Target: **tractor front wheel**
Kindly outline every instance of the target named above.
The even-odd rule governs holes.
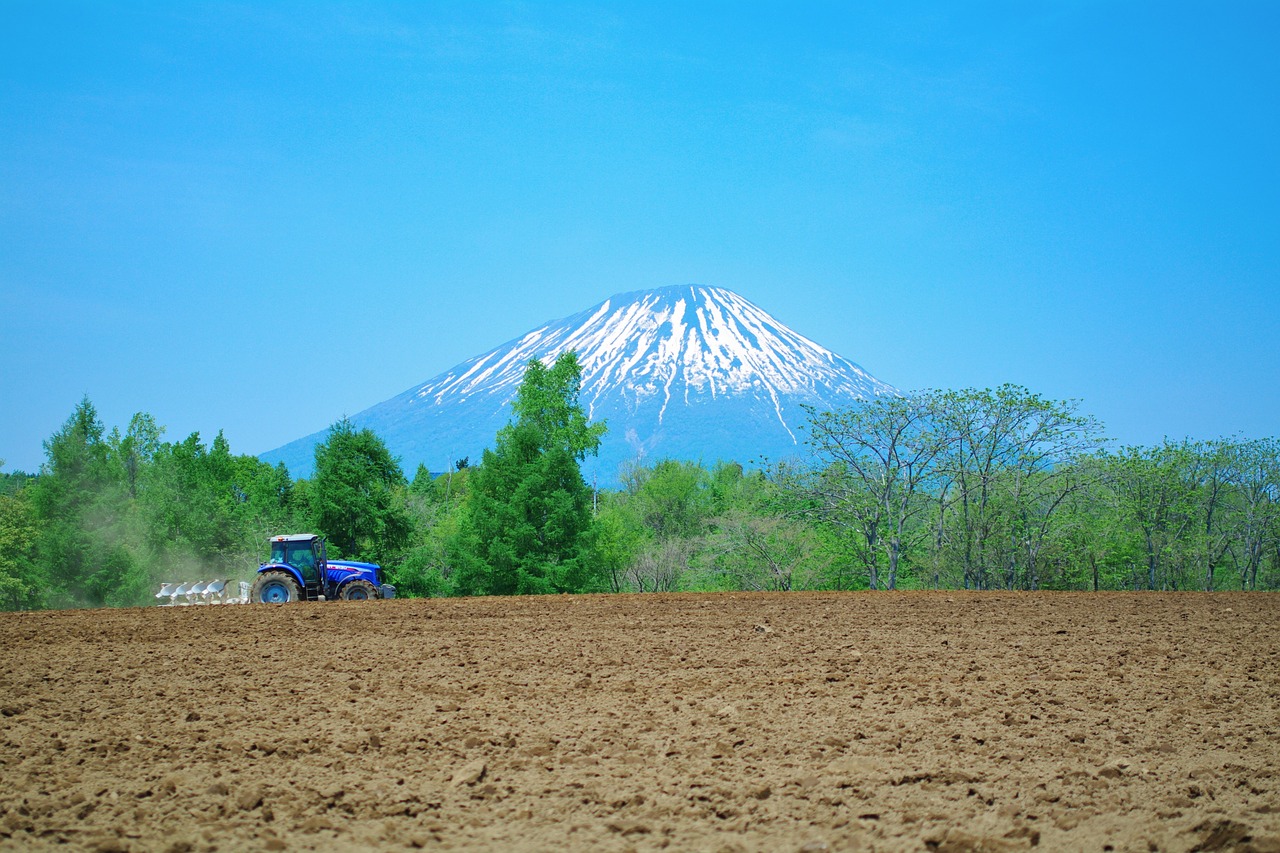
[[[259,574],[254,582],[250,596],[250,601],[256,603],[286,603],[299,601],[302,597],[302,592],[297,582],[289,573],[282,571],[267,571]]]
[[[343,600],[368,600],[378,598],[378,593],[373,584],[365,580],[353,580],[344,585],[339,592],[339,597]]]

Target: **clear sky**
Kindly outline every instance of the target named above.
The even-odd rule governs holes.
[[[110,428],[148,410],[174,439],[225,430],[234,452],[261,453],[370,406],[549,319],[572,314],[618,292],[691,282],[732,288],[795,329],[902,389],[1021,384],[1048,396],[1079,398],[1119,442],[1280,434],[1280,3],[1174,2],[844,3],[67,3],[0,0],[0,454],[6,470],[39,468],[46,440],[87,393]]]

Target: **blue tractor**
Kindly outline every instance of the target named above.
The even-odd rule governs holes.
[[[292,534],[272,537],[270,559],[259,567],[249,600],[255,603],[278,603],[325,600],[366,600],[395,597],[395,587],[380,581],[380,567],[375,564],[351,561],[327,559],[324,538],[314,534]]]

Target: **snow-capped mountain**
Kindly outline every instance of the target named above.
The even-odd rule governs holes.
[[[563,352],[576,350],[583,375],[580,400],[592,420],[606,419],[608,426],[599,457],[584,463],[584,475],[603,486],[615,484],[621,464],[639,458],[649,461],[670,457],[703,461],[777,459],[803,452],[803,403],[834,408],[895,390],[858,366],[781,324],[760,308],[727,289],[699,286],[679,286],[617,295],[577,315],[548,323],[352,417],[354,424],[378,432],[411,478],[419,463],[440,472],[465,455],[476,463],[509,417],[509,409],[530,358],[550,362]],[[325,437],[321,431],[262,455],[269,462],[284,461],[294,476],[310,476],[314,446]]]

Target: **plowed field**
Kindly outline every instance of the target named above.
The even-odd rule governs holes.
[[[176,851],[440,848],[522,850],[1100,850],[1280,850],[1280,595],[879,593],[559,597],[104,610],[0,615],[0,848]]]

